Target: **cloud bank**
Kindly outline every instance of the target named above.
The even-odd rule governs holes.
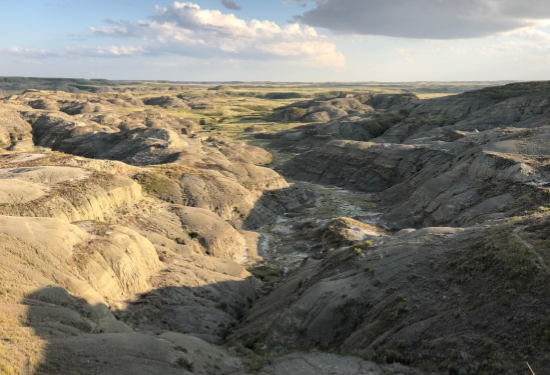
[[[308,2],[314,3],[314,8],[295,18],[299,22],[314,27],[322,27],[341,34],[354,34],[377,35],[406,38],[433,39],[459,39],[485,37],[539,25],[544,20],[550,19],[550,2],[545,0],[380,0],[282,0],[286,2],[304,4]]]
[[[147,20],[129,21],[109,21],[107,27],[91,27],[91,32],[97,36],[125,39],[130,38],[140,40],[143,44],[141,52],[151,55],[174,54],[193,57],[222,57],[242,59],[267,59],[294,60],[302,62],[334,67],[341,67],[345,65],[345,57],[336,48],[335,44],[325,37],[320,35],[310,26],[302,27],[295,22],[281,27],[272,21],[247,21],[238,18],[233,14],[224,14],[217,10],[202,9],[199,5],[187,2],[174,2],[170,7],[157,7],[154,15]]]

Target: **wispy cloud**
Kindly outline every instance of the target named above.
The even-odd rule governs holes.
[[[0,49],[1,54],[10,56],[19,57],[27,59],[41,59],[54,57],[58,57],[61,55],[58,53],[41,49],[36,49],[24,48],[16,46],[10,48],[4,49]]]
[[[409,51],[406,50],[402,48],[397,48],[396,51],[402,59],[409,63],[414,63],[415,61],[415,60]]]
[[[66,53],[70,55],[82,56],[97,57],[125,57],[145,54],[146,52],[142,47],[122,46],[77,46],[71,46],[65,48]]]

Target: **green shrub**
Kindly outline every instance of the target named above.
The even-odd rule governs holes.
[[[305,97],[302,94],[294,92],[271,92],[273,93],[268,93],[264,95],[264,98],[269,99],[290,99],[301,98]]]
[[[359,248],[364,250],[365,249],[374,246],[374,244],[372,240],[366,240],[359,243],[355,244],[356,247],[360,247]]]
[[[193,363],[189,361],[186,357],[181,356],[181,357],[178,358],[177,362],[176,362],[178,366],[187,370],[188,371],[193,372],[194,367]]]
[[[273,356],[270,354],[265,354],[261,355],[255,354],[250,354],[248,359],[247,359],[246,363],[251,372],[257,372],[264,367],[273,363]]]
[[[429,373],[435,372],[439,370],[439,366],[435,363],[431,361],[425,361],[421,363],[420,368],[424,371],[428,372]]]
[[[227,302],[225,301],[221,302],[216,306],[219,310],[220,309],[224,311],[228,311],[227,310],[229,306]]]
[[[280,281],[284,275],[284,271],[280,269],[276,268],[270,267],[266,264],[262,265],[248,268],[248,271],[255,277],[263,282],[268,285],[272,285]]]
[[[18,372],[15,371],[14,368],[6,364],[0,364],[0,374],[5,375],[14,375],[18,373]]]

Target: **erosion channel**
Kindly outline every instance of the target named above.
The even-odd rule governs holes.
[[[452,95],[416,96],[413,86],[383,93],[360,86],[336,92],[329,86],[243,84],[235,87],[145,82],[105,82],[105,86],[60,86],[64,91],[24,89],[0,99],[0,374],[260,374],[264,375],[415,374],[516,374],[525,372],[527,361],[536,369],[550,368],[550,220],[550,83],[528,82],[482,88]]]

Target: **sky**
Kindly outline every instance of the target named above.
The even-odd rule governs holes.
[[[190,81],[354,82],[365,81],[392,82],[431,81],[550,80],[550,1],[546,0],[197,0],[191,1],[141,0],[0,0],[0,76],[56,77]]]

